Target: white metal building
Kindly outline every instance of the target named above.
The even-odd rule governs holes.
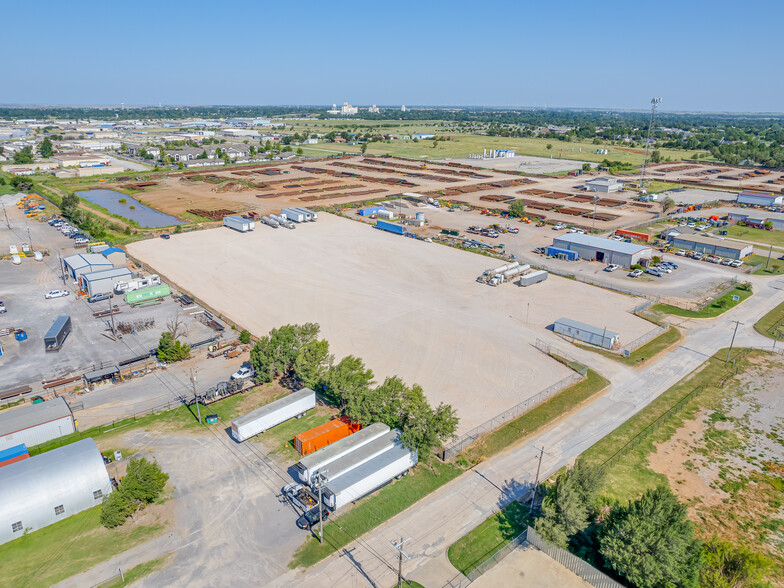
[[[114,268],[112,263],[101,254],[86,253],[84,254],[78,254],[66,257],[63,260],[64,271],[71,276],[75,281],[83,274]]]
[[[133,278],[132,272],[126,267],[119,268],[105,269],[99,271],[81,275],[79,278],[79,282],[82,288],[91,296],[98,293],[111,293],[119,282],[126,282]]]
[[[75,428],[73,416],[70,408],[62,397],[44,402],[6,410],[0,412],[0,450],[9,448],[24,443],[28,448],[74,432]]]
[[[588,180],[584,183],[586,189],[596,192],[610,193],[623,190],[624,184],[616,178],[608,177],[601,177]]]
[[[784,213],[779,213],[763,211],[745,211],[743,212],[730,212],[727,216],[728,221],[743,222],[752,227],[763,227],[768,221],[772,229],[777,230],[784,230]]]
[[[568,233],[553,239],[553,246],[559,248],[577,252],[580,258],[609,264],[613,263],[628,268],[645,260],[651,260],[653,253],[651,246],[624,242],[580,233]]]
[[[749,192],[741,192],[737,198],[737,203],[741,204],[763,206],[768,206],[781,205],[784,200],[784,196],[780,195],[776,196],[775,195]]]
[[[554,332],[578,339],[582,341],[608,349],[612,349],[619,341],[619,333],[611,331],[605,328],[597,327],[566,318],[560,318],[554,322],[553,328]]]
[[[111,493],[112,485],[99,450],[92,438],[88,438],[0,468],[0,545],[24,535],[26,531],[35,531],[102,503],[103,497]]]

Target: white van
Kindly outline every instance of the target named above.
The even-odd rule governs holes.
[[[34,257],[35,261],[39,261],[39,262],[43,260],[43,256],[41,252],[39,251],[34,251]]]
[[[13,264],[16,265],[20,265],[21,263],[21,259],[19,255],[12,255],[11,259]]]

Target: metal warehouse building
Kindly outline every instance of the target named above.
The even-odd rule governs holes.
[[[737,198],[737,203],[741,204],[763,206],[781,205],[784,200],[784,196],[775,196],[770,194],[766,194],[750,192],[741,192]]]
[[[723,257],[729,257],[735,259],[743,259],[753,253],[753,246],[738,242],[694,235],[688,235],[683,234],[676,236],[669,235],[668,240],[672,246],[680,249],[689,250],[711,254]]]
[[[624,184],[616,178],[606,177],[602,177],[585,181],[584,185],[586,189],[594,192],[609,193],[620,191],[624,189]]]
[[[553,247],[576,252],[580,258],[609,264],[613,263],[628,268],[635,264],[641,263],[642,260],[650,260],[652,256],[652,250],[650,246],[624,242],[578,233],[570,233],[554,238]]]
[[[578,339],[582,341],[608,349],[612,349],[619,341],[619,334],[604,328],[597,327],[566,318],[561,318],[555,321],[553,330],[557,333]]]
[[[88,253],[69,256],[63,259],[63,265],[64,271],[68,274],[76,281],[83,274],[114,268],[112,263],[101,254],[86,254]]]
[[[133,276],[131,271],[124,266],[119,268],[105,269],[95,272],[84,274],[79,277],[79,282],[82,289],[88,292],[90,296],[99,293],[109,293],[113,291],[116,284],[122,282],[129,281]]]
[[[87,438],[28,459],[0,468],[0,544],[7,542],[22,536],[27,531],[35,531],[99,504],[113,489],[100,453],[94,441]]]
[[[0,412],[0,451],[24,443],[28,448],[74,432],[75,428],[73,416],[70,408],[61,396],[52,400]]]
[[[748,213],[732,212],[728,213],[727,220],[737,222],[742,222],[754,227],[762,227],[767,222],[771,222],[771,227],[775,230],[784,230],[784,214],[780,213],[774,213],[763,211],[749,211]]]

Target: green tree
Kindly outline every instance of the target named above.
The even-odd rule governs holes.
[[[662,214],[666,214],[675,204],[674,200],[671,197],[667,196],[660,201],[660,207]]]
[[[334,356],[329,353],[329,343],[325,340],[313,340],[300,349],[296,358],[293,364],[293,371],[298,380],[305,386],[314,389],[319,387],[325,380],[334,360]]]
[[[251,336],[250,332],[246,330],[242,330],[239,335],[239,339],[240,343],[245,344],[246,344],[250,343],[251,337]]]
[[[525,204],[519,200],[514,200],[509,206],[509,216],[513,218],[519,218],[525,216]]]
[[[365,399],[373,383],[373,372],[365,367],[364,362],[359,358],[349,355],[343,359],[329,370],[326,379],[327,393],[333,397],[340,407],[352,419],[354,415],[362,413],[359,406]]]
[[[551,150],[553,146],[551,143],[549,143],[546,145],[546,149],[548,150]]]
[[[53,155],[53,148],[52,143],[49,137],[45,137],[41,143],[39,147],[39,152],[42,157],[48,158]]]
[[[704,588],[751,588],[759,585],[772,566],[772,562],[764,555],[753,552],[744,546],[721,541],[718,537],[714,537],[703,546],[704,565],[700,574],[700,586]]]
[[[250,362],[256,373],[255,379],[256,383],[266,383],[278,376],[284,375],[291,371],[300,349],[304,348],[307,344],[315,340],[320,329],[318,324],[312,323],[307,323],[303,325],[286,325],[270,331],[269,335],[261,338],[251,351]]]
[[[304,154],[304,150],[302,148],[298,148],[296,152],[297,155],[302,155]]]
[[[105,497],[102,504],[100,519],[101,524],[105,527],[110,528],[114,528],[123,524],[127,518],[134,512],[134,506],[131,500],[129,500],[128,496],[119,490],[115,490]]]
[[[687,518],[687,509],[666,485],[644,492],[638,500],[614,508],[602,525],[598,533],[599,550],[608,568],[613,569],[639,588],[692,587],[697,586],[702,563],[700,542],[695,538],[692,524]]]
[[[662,161],[662,159],[661,152],[658,150],[654,150],[651,155],[651,163],[658,163]]]
[[[13,160],[15,164],[28,164],[33,163],[32,147],[27,146],[22,149],[13,155]]]
[[[591,170],[591,165],[590,163],[586,163],[582,165],[582,171],[585,172],[590,172]]]
[[[188,358],[190,353],[190,346],[186,344],[182,344],[179,340],[174,339],[171,332],[165,331],[160,335],[159,344],[157,350],[157,355],[160,361],[166,363],[173,363]]]
[[[420,460],[424,462],[430,461],[434,455],[434,448],[454,437],[459,420],[451,406],[441,403],[435,410],[430,406],[421,387],[415,383],[404,398],[403,403],[404,416],[400,425],[403,431],[401,439],[406,446],[412,449],[416,449]]]
[[[368,146],[367,142],[366,142],[361,145],[360,150],[362,154],[365,154],[367,150]]]
[[[141,458],[133,458],[129,461],[125,476],[122,480],[121,489],[130,499],[143,506],[152,502],[159,497],[169,478],[156,461],[150,461],[143,457]]]

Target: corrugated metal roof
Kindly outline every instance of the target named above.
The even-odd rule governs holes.
[[[642,245],[613,240],[579,233],[567,234],[554,238],[554,245],[559,242],[579,245],[604,250],[631,255],[644,250],[651,250],[651,245]]]
[[[106,269],[88,273],[82,275],[82,278],[87,281],[101,280],[102,279],[119,277],[131,277],[132,273],[128,268],[122,267],[120,268],[116,268]]]
[[[6,410],[0,412],[0,436],[6,435],[67,416],[71,416],[72,412],[66,402],[61,396],[57,398],[40,403]]]
[[[712,246],[719,246],[724,248],[741,250],[751,246],[751,245],[724,239],[713,238],[700,235],[690,235],[682,234],[671,238],[674,240],[704,244]]]
[[[107,265],[107,261],[103,255],[90,253],[86,254],[78,254],[66,257],[63,261],[74,270],[93,265]]]
[[[619,337],[619,333],[603,328],[601,328],[590,325],[568,318],[561,318],[555,321],[556,324],[560,324],[569,327],[574,328],[600,336],[610,337],[611,338]]]
[[[112,375],[120,371],[117,365],[113,365],[111,366],[89,372],[84,374],[84,378],[89,382],[97,381],[103,379],[108,376]]]
[[[119,252],[125,254],[125,251],[119,248],[114,247],[110,247],[110,248],[105,249],[100,252],[104,257],[108,256],[110,254]]]

